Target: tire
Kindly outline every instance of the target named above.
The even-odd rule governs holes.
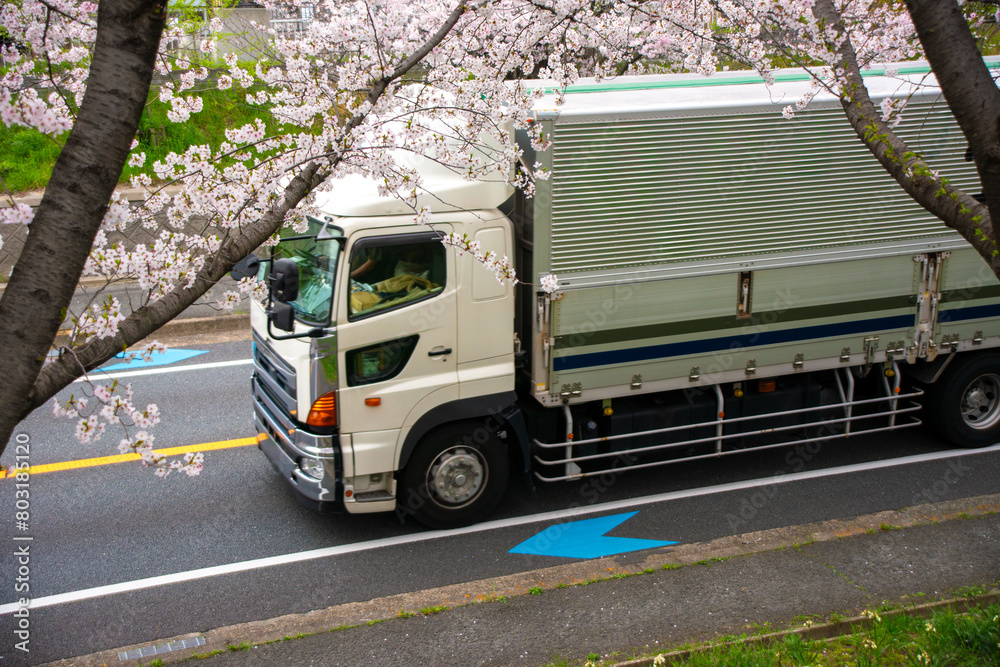
[[[929,387],[925,401],[925,412],[931,426],[942,436],[959,447],[973,448],[984,447],[1000,441],[1000,355],[992,354],[964,355],[954,360],[939,380]]]
[[[453,528],[468,525],[483,520],[496,508],[505,492],[509,475],[509,464],[506,448],[496,435],[477,422],[463,422],[445,426],[428,434],[416,448],[402,475],[403,490],[397,502],[405,506],[397,509],[398,513],[411,514],[421,523],[432,528]]]

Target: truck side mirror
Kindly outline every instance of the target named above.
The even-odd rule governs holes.
[[[273,298],[280,302],[294,301],[298,297],[299,271],[297,263],[293,259],[284,258],[273,261],[271,273],[267,277]]]
[[[290,332],[294,330],[294,310],[292,306],[287,303],[280,301],[275,301],[268,310],[267,314],[270,321],[276,327],[281,330]]]
[[[253,277],[257,275],[260,263],[259,257],[252,253],[235,264],[229,274],[234,280],[240,280],[244,278]]]

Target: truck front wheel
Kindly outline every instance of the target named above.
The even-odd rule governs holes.
[[[503,444],[496,435],[477,423],[467,422],[445,426],[429,435],[417,446],[402,475],[403,494],[398,501],[406,504],[404,511],[413,515],[417,520],[431,528],[451,528],[467,525],[482,520],[494,510],[505,491],[509,474],[508,458]]]
[[[953,360],[945,375],[929,388],[925,402],[925,410],[929,423],[944,437],[960,447],[983,447],[1000,441],[1000,354],[970,355]]]

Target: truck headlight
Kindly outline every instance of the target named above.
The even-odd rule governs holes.
[[[325,472],[324,460],[308,458],[302,458],[299,462],[299,468],[302,473],[312,478],[320,480],[324,478]]]

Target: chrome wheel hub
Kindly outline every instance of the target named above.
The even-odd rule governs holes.
[[[444,451],[435,460],[428,471],[427,485],[433,497],[442,504],[452,507],[469,502],[477,496],[483,487],[487,475],[486,464],[477,450],[459,446]]]
[[[972,381],[964,390],[961,406],[962,417],[966,425],[975,429],[983,429],[993,427],[1000,419],[1000,376],[993,374],[985,374]]]

